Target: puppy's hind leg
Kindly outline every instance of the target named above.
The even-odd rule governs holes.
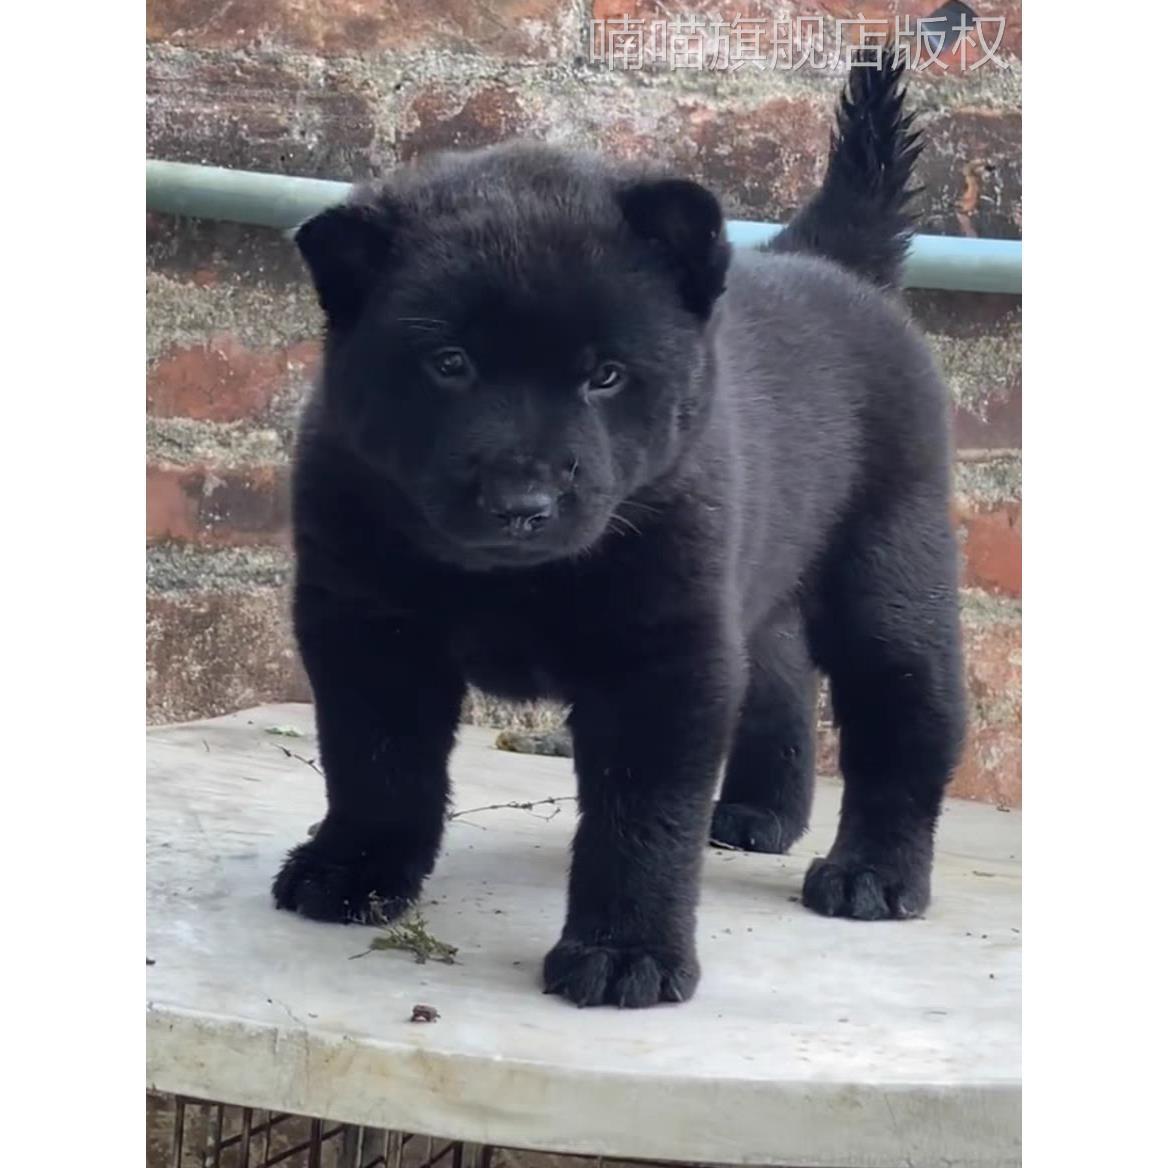
[[[720,799],[714,810],[710,841],[759,852],[784,853],[806,830],[811,810],[814,781],[815,744],[814,731],[818,677],[810,660],[801,619],[794,613],[761,631],[751,646],[749,684],[736,729]]]
[[[804,880],[803,903],[821,914],[866,919],[909,917],[921,914],[929,902],[934,830],[945,786],[959,758],[964,732],[963,678],[956,569],[956,547],[943,490],[918,488],[853,521],[828,562],[823,581],[822,612],[812,629],[812,650],[828,671],[839,732],[844,791],[838,834],[828,856],[813,862]]]

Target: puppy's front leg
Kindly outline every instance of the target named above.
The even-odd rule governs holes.
[[[664,653],[644,646],[643,651],[574,696],[571,719],[578,782],[580,818],[574,844],[566,922],[561,939],[544,960],[545,989],[583,1006],[603,1004],[638,1007],[691,998],[700,977],[695,945],[695,909],[716,781],[743,686],[741,657],[724,638],[707,630],[684,630]]]
[[[454,741],[464,684],[439,635],[412,618],[378,610],[300,583],[295,596],[295,626],[301,654],[314,691],[320,751],[328,795],[328,811],[314,838],[292,849],[273,884],[276,905],[316,919],[332,921],[366,920],[398,914],[417,897],[439,851],[448,796],[447,760]]]

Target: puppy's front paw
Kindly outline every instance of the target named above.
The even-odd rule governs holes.
[[[400,915],[419,895],[429,868],[403,861],[391,842],[370,840],[345,844],[318,836],[294,848],[289,854],[273,882],[272,890],[276,906],[316,920],[335,922],[380,923]]]
[[[544,959],[544,992],[558,994],[581,1007],[608,1004],[624,1008],[640,1008],[664,1002],[682,1002],[693,996],[701,971],[695,956],[668,954],[647,947],[591,944],[562,938]]]
[[[926,909],[930,896],[929,865],[882,864],[863,857],[843,855],[814,859],[806,873],[802,894],[803,904],[822,915],[867,920],[900,919],[921,916]]]

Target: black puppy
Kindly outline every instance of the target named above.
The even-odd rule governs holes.
[[[824,187],[770,250],[730,253],[717,198],[697,184],[542,146],[512,145],[434,159],[311,219],[296,233],[327,319],[323,379],[304,416],[294,475],[296,635],[314,691],[329,810],[315,838],[293,850],[273,885],[277,905],[326,921],[366,919],[372,897],[391,915],[416,898],[439,850],[448,798],[447,764],[467,683],[509,698],[556,697],[570,704],[580,808],[563,934],[544,962],[545,987],[581,1005],[641,1006],[690,998],[699,978],[694,935],[699,875],[719,773],[727,765],[714,836],[759,851],[784,851],[806,828],[811,797],[815,671],[830,677],[846,787],[837,842],[806,874],[804,903],[822,914],[870,919],[919,915],[929,900],[934,824],[962,740],[963,712],[955,544],[949,518],[948,397],[925,343],[881,284],[896,284],[910,224],[904,209],[917,142],[902,113],[898,66],[853,70]]]

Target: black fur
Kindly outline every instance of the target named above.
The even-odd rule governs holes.
[[[955,542],[949,520],[948,398],[927,348],[900,307],[876,288],[903,250],[894,184],[909,177],[899,99],[852,77],[828,190],[785,238],[847,261],[868,280],[816,256],[728,251],[717,199],[694,183],[539,146],[515,145],[435,158],[305,225],[297,236],[327,316],[325,373],[304,417],[294,471],[295,631],[314,691],[329,810],[316,836],[293,851],[273,886],[278,905],[323,920],[365,919],[372,896],[391,914],[416,898],[438,852],[448,797],[447,762],[467,684],[513,698],[557,697],[570,704],[580,808],[563,935],[545,960],[545,988],[577,1003],[640,1006],[689,998],[699,977],[693,932],[700,870],[721,766],[729,759],[713,833],[742,847],[781,852],[804,831],[811,801],[815,672],[828,673],[841,732],[845,796],[837,841],[806,875],[805,904],[824,914],[869,918],[918,915],[928,903],[934,824],[963,733]],[[873,98],[867,133],[897,137],[862,150],[853,112]],[[881,174],[858,182],[873,159]]]

